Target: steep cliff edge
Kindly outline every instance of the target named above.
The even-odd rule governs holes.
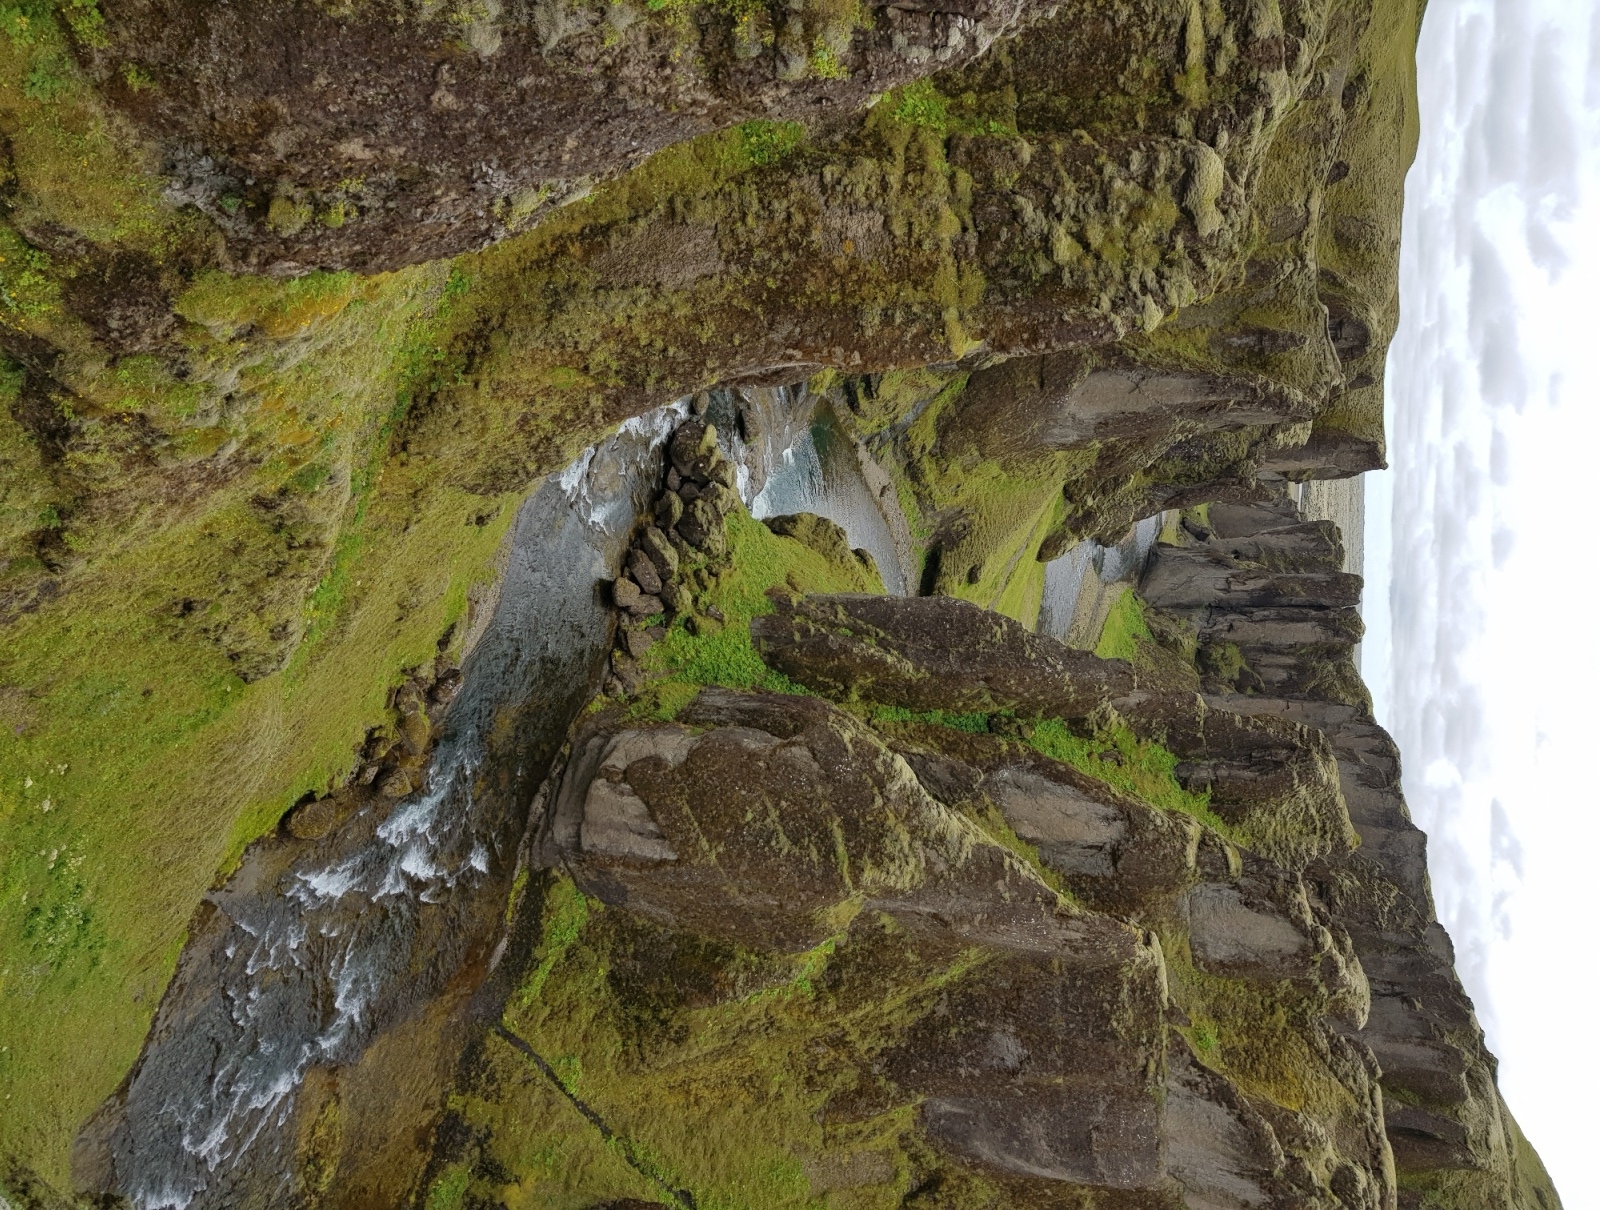
[[[0,1085],[0,1154],[13,1201],[79,1186],[144,1204],[826,1204],[1343,1205],[1556,1205],[1504,1107],[1431,909],[1392,754],[1348,662],[1354,590],[1278,502],[1283,479],[1348,475],[1382,463],[1382,362],[1394,319],[1400,183],[1415,134],[1410,60],[1420,5],[1406,0],[1102,0],[1033,4],[224,5],[17,0],[0,5]],[[608,679],[603,637],[489,724],[460,792],[479,816],[424,865],[402,844],[465,717],[453,694],[504,609],[515,518],[553,482],[632,523],[632,491],[582,453],[624,422],[681,397],[732,441],[760,442],[753,389],[782,386],[816,404],[821,439],[843,441],[893,516],[914,599],[871,597],[890,578],[814,518],[757,526],[707,447],[664,479],[655,537],[613,542],[570,597],[577,613],[606,617],[592,584],[629,570]],[[261,1076],[271,1130],[188,1138],[162,1170],[139,1090],[221,1089],[249,1064],[162,1068],[164,1048],[202,1019],[221,1037],[247,1017],[231,998],[277,978],[298,983],[297,1043],[321,1046]],[[1032,637],[1048,562],[1083,538],[1117,539],[1135,518],[1204,505],[1151,564],[1148,619],[1122,637],[1138,674]],[[312,888],[304,919],[346,937],[341,895],[365,877],[392,908],[372,970],[417,975],[408,992],[364,1001],[298,942],[233,963],[275,886]],[[870,667],[838,628],[880,636]]]

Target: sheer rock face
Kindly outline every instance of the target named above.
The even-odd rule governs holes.
[[[743,953],[809,954],[819,995],[832,1005],[872,1006],[888,973],[867,963],[876,936],[890,930],[901,950],[896,977],[932,966],[942,990],[897,1021],[877,1023],[875,1043],[830,1042],[825,1079],[870,1071],[875,1091],[819,1097],[817,1117],[871,1131],[904,1114],[892,1164],[915,1163],[924,1182],[972,1181],[1015,1205],[1056,1205],[1061,1197],[1097,1195],[1108,1205],[1291,1205],[1344,1188],[1349,1206],[1392,1206],[1393,1184],[1370,1056],[1336,1032],[1365,1022],[1367,989],[1348,942],[1296,873],[1239,853],[1208,827],[1148,807],[1014,741],[929,726],[886,733],[816,699],[706,689],[674,725],[637,729],[599,720],[579,737],[550,826],[577,887],[615,911]],[[1193,1057],[1191,1024],[1166,967],[1174,955],[1208,978],[1303,1012],[1307,1040],[1325,1053],[1326,1108],[1289,1110],[1258,1098]],[[696,1061],[669,1045],[638,1056],[645,1066]],[[672,1106],[663,1112],[718,1117],[722,1109]],[[998,837],[1037,845],[1039,865]],[[898,1199],[885,1188],[860,1192],[874,1206]],[[828,1154],[827,1131],[805,1143]],[[609,1119],[625,1106],[594,1107]]]
[[[1204,698],[1174,690],[1172,673],[1070,651],[965,602],[773,592],[774,609],[751,627],[764,658],[822,697],[705,687],[672,722],[645,722],[624,702],[583,722],[539,836],[546,874],[536,944],[500,1033],[464,1066],[454,1125],[435,1142],[434,1179],[526,1179],[524,1161],[554,1127],[544,1106],[560,1086],[626,1154],[655,1156],[663,1205],[717,1195],[740,1157],[780,1146],[812,1183],[865,1206],[1294,1208],[1557,1207],[1560,1201],[1506,1112],[1426,891],[1422,845],[1397,794],[1392,750],[1364,710],[1313,689],[1245,694],[1218,686],[1214,663],[1193,664]],[[1205,613],[1345,608],[1338,536],[1279,502],[1216,512],[1216,531],[1156,550],[1146,591],[1177,582],[1200,635]],[[1090,750],[1107,745],[1119,725],[1172,745],[1177,776],[1199,763],[1212,772],[1205,807],[1159,806],[1041,737],[1068,716]],[[1351,650],[1306,649],[1293,632],[1250,658],[1349,660]],[[1229,807],[1229,782],[1254,786],[1253,808],[1277,825],[1252,831]],[[604,1199],[629,1185],[599,1176],[567,1179],[569,1191]],[[1311,784],[1339,826],[1298,808]],[[553,1074],[560,1055],[585,1081],[575,1089]],[[1208,591],[1171,572],[1201,562]],[[1267,566],[1281,577],[1270,588],[1249,577]],[[1243,601],[1219,568],[1249,583]],[[1335,585],[1322,603],[1307,583]]]
[[[1140,587],[1147,599],[1191,619],[1203,644],[1235,642],[1244,658],[1223,677],[1210,674],[1207,702],[1254,717],[1296,720],[1325,734],[1336,758],[1344,800],[1361,843],[1353,852],[1317,861],[1307,872],[1308,882],[1347,935],[1371,989],[1371,1013],[1357,1034],[1381,1067],[1385,1118],[1405,1207],[1450,1204],[1514,1207],[1555,1206],[1560,1201],[1495,1089],[1494,1062],[1453,968],[1453,949],[1436,919],[1428,883],[1425,836],[1412,823],[1401,794],[1399,753],[1375,722],[1350,656],[1360,631],[1337,530],[1328,522],[1305,523],[1286,499],[1252,507],[1218,506],[1208,511],[1211,530],[1202,541],[1184,548],[1159,547]],[[1306,589],[1318,581],[1328,587],[1323,595]]]

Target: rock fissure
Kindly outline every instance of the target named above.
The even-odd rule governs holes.
[[[606,1143],[616,1145],[630,1166],[677,1205],[687,1210],[696,1210],[697,1204],[693,1195],[686,1190],[675,1189],[666,1184],[652,1168],[637,1156],[627,1140],[618,1136],[600,1115],[573,1093],[552,1066],[532,1048],[528,1042],[501,1024],[496,1024],[494,1032],[523,1056],[568,1100],[573,1107],[601,1136]]]

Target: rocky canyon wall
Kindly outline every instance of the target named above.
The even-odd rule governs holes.
[[[1383,361],[1395,318],[1401,184],[1416,136],[1412,59],[1421,0],[906,0],[215,4],[201,0],[0,0],[0,1189],[17,1206],[1323,1207],[1553,1210],[1560,1202],[1506,1109],[1428,892],[1424,851],[1350,653],[1362,632],[1338,528],[1299,511],[1300,487],[1382,465]]]

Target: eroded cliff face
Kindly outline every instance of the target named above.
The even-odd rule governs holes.
[[[1383,357],[1394,320],[1401,182],[1414,138],[1411,0],[1075,0],[1065,3],[346,4],[0,3],[0,858],[0,1178],[13,1202],[83,1195],[155,1205],[1554,1207],[1559,1202],[1507,1112],[1428,897],[1423,850],[1353,663],[1359,581],[1339,571],[1339,535],[1294,513],[1288,485],[1381,465]],[[1035,632],[1050,560],[1166,511],[1142,583],[1072,649]],[[758,481],[800,445],[852,474],[852,510],[877,509],[876,558],[812,512],[770,518]]]

